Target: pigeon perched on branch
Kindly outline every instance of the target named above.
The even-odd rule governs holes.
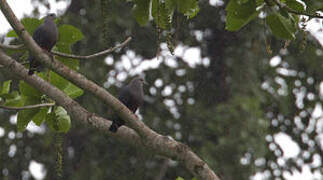
[[[122,88],[120,91],[118,99],[131,111],[134,113],[135,113],[138,108],[143,104],[143,95],[144,97],[143,88],[143,84],[145,83],[144,79],[140,77],[135,77],[137,78],[132,79],[130,83]],[[119,117],[118,117],[114,119],[112,124],[109,129],[112,132],[117,132],[118,128],[125,124],[124,120],[123,120]]]
[[[56,15],[52,13],[47,15],[44,20],[44,23],[39,26],[34,32],[33,34],[33,38],[38,45],[43,49],[49,52],[50,52],[53,47],[56,43],[58,38],[58,32],[57,27],[54,21],[56,17]],[[33,71],[37,71],[39,72],[41,68],[41,63],[36,60],[34,56],[30,55],[29,56],[28,60],[30,64],[30,66],[28,74],[31,75],[35,72]]]

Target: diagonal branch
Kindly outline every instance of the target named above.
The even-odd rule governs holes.
[[[28,106],[16,107],[6,106],[0,105],[0,108],[10,110],[20,110],[31,109],[43,107],[50,107],[55,106],[55,103],[43,103],[43,104],[27,105]]]
[[[70,69],[60,62],[52,59],[45,53],[42,50],[35,42],[29,34],[25,31],[23,26],[19,21],[12,11],[5,0],[0,0],[0,8],[3,13],[13,28],[37,60],[76,85],[91,93],[113,109],[122,119],[126,121],[127,125],[134,129],[140,136],[143,146],[153,150],[156,153],[179,161],[184,164],[189,171],[199,179],[212,180],[219,180],[215,173],[211,170],[207,164],[202,160],[187,146],[170,138],[161,135],[152,130],[142,122],[137,120],[134,114],[130,110],[103,88],[91,81],[90,81],[84,76]],[[61,104],[67,103],[66,108],[70,108],[68,105],[72,105],[76,103],[69,101],[65,102],[57,101],[57,97],[49,96]],[[24,77],[25,81],[31,84],[34,80],[30,78],[39,78],[34,75],[30,77]],[[78,111],[67,109],[68,112],[74,117],[78,115]],[[27,76],[27,71],[23,71],[22,75]],[[5,66],[11,67],[14,64],[10,63]],[[49,95],[48,91],[41,91],[44,93]],[[79,111],[86,111],[83,107]],[[91,123],[94,123],[90,117]],[[87,117],[84,121],[88,121]],[[65,97],[59,97],[63,99]]]

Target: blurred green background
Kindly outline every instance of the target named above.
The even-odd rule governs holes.
[[[287,179],[292,174],[306,167],[316,174],[322,174],[323,127],[322,108],[323,74],[322,47],[316,39],[309,34],[298,33],[297,39],[285,47],[285,42],[274,38],[264,26],[264,21],[256,20],[236,33],[225,31],[225,8],[226,2],[215,5],[205,0],[199,1],[200,11],[196,17],[189,20],[177,13],[173,22],[173,39],[176,44],[175,55],[170,55],[165,42],[166,35],[162,33],[159,39],[154,23],[139,27],[132,13],[132,3],[124,1],[109,1],[109,9],[104,23],[99,0],[85,1],[72,0],[66,10],[59,13],[60,23],[73,25],[82,31],[85,38],[73,46],[73,54],[88,55],[116,45],[132,35],[133,39],[125,48],[108,56],[80,62],[80,72],[91,80],[104,87],[112,94],[117,95],[119,88],[137,74],[144,74],[149,85],[145,87],[145,102],[140,111],[140,116],[149,127],[161,134],[171,136],[175,139],[188,145],[224,180],[235,180],[248,179],[258,173],[264,179]],[[72,129],[64,136],[63,149],[64,156],[63,165],[63,179],[76,180],[86,179],[139,180],[148,179],[156,180],[160,179],[173,180],[179,176],[187,180],[194,178],[179,162],[171,161],[120,142],[95,129],[84,126],[72,120]],[[56,164],[55,135],[48,127],[42,126],[41,131],[34,132],[30,131],[18,132],[13,119],[16,112],[0,109],[0,179],[34,179],[29,170],[31,160],[44,164],[46,171],[45,179],[57,179],[55,168]],[[91,94],[86,92],[76,100],[88,110],[107,118],[109,108]],[[0,68],[0,81],[15,79],[5,70]],[[35,3],[32,16],[38,17],[40,12],[39,4]],[[46,1],[38,1],[50,9],[50,4]],[[292,151],[294,155],[288,155],[286,151]],[[159,46],[161,51],[156,59]],[[108,28],[103,32],[105,23]]]

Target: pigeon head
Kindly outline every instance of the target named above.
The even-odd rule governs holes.
[[[48,14],[45,18],[45,22],[48,21],[54,21],[56,18],[56,14],[52,13]]]
[[[147,84],[148,83],[144,80],[145,79],[141,77],[137,77],[133,79],[130,84],[134,86],[141,86],[142,88],[143,84]]]

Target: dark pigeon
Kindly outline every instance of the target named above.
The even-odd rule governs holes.
[[[44,22],[44,23],[37,28],[34,32],[33,34],[33,38],[38,45],[43,49],[49,52],[50,52],[54,45],[55,45],[58,38],[58,32],[57,27],[54,21],[56,17],[56,15],[54,14],[50,14],[45,17]],[[30,66],[28,74],[30,75],[34,74],[34,70],[40,72],[41,68],[42,68],[40,62],[38,62],[31,54],[28,59]]]
[[[135,113],[138,108],[143,104],[143,95],[144,97],[143,88],[143,83],[145,83],[144,79],[140,77],[136,77],[127,85],[123,87],[120,91],[120,93],[118,99],[130,110],[134,113]],[[113,121],[113,122],[109,129],[112,132],[117,132],[118,128],[125,124],[125,123],[120,117],[116,117]]]

